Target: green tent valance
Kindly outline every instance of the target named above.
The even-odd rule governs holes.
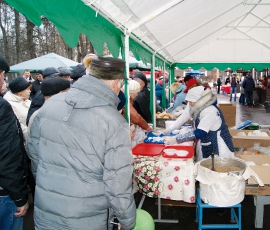
[[[252,70],[250,69],[254,68],[258,71],[261,71],[266,68],[270,68],[270,63],[175,63],[171,66],[174,67],[178,67],[178,68],[183,70],[188,68],[195,69],[205,68],[207,70],[211,70],[215,68],[219,69],[219,70],[223,71],[229,68],[234,71],[235,71],[242,68],[243,69],[247,71]]]

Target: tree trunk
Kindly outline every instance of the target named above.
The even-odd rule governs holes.
[[[33,35],[34,27],[35,25],[27,19],[26,22],[27,20],[27,50],[29,51],[28,56],[29,54],[29,59],[31,59],[36,58],[35,47]]]
[[[18,11],[14,10],[15,16],[15,32],[16,40],[15,44],[16,43],[15,47],[16,55],[16,63],[20,63],[21,62],[21,58],[20,51],[21,53],[20,44],[20,16]]]
[[[4,4],[3,1],[0,1],[0,25],[3,37],[3,47],[5,59],[6,59],[9,64],[10,60],[9,53],[8,44],[7,33],[5,28],[3,24],[2,23],[2,10],[3,10],[2,8]]]
[[[81,54],[79,42],[78,43],[76,47],[77,51],[77,62],[82,62],[82,55]]]

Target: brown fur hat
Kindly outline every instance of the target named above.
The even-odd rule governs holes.
[[[173,94],[175,94],[177,89],[181,84],[182,83],[177,82],[173,82],[175,83],[171,84],[170,89]]]
[[[125,61],[121,60],[122,59],[108,57],[92,56],[86,56],[83,61],[84,64],[86,68],[86,74],[88,74],[97,78],[106,80],[125,79],[126,79],[124,75],[125,65]]]

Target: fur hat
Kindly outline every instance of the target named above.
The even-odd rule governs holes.
[[[51,96],[69,88],[70,88],[70,82],[67,80],[66,79],[57,77],[58,78],[48,78],[42,81],[41,87],[40,89],[43,95],[46,96]]]
[[[8,71],[9,73],[10,68],[9,65],[6,60],[1,54],[0,56],[0,70],[4,70],[6,74]]]
[[[9,87],[12,93],[16,93],[20,92],[24,90],[33,84],[30,83],[32,82],[29,82],[22,77],[16,77],[18,78],[14,78],[9,84]]]
[[[136,81],[134,80],[130,80],[128,81],[129,85],[129,93],[136,93],[140,91],[140,84]]]
[[[197,102],[202,96],[204,92],[204,87],[202,86],[198,86],[196,87],[195,87],[189,90],[187,94],[185,99],[186,101]]]
[[[94,57],[89,56],[91,57],[85,57],[84,60],[84,64],[86,68],[86,73],[95,77],[99,79],[108,80],[123,79],[127,79],[124,75],[125,65],[125,61],[122,60],[117,58],[96,56]]]
[[[134,79],[135,81],[137,77],[138,78],[142,80],[145,84],[144,88],[145,87],[147,87],[147,78],[146,77],[142,72],[138,71],[134,74],[133,80]]]
[[[190,87],[194,85],[195,85],[199,86],[199,82],[195,79],[193,78],[189,80],[186,82],[186,88],[184,92],[185,93],[187,93],[188,92]]]
[[[175,83],[171,84],[170,89],[173,94],[177,93],[176,92],[176,91],[181,84],[182,83],[177,82],[173,82]]]
[[[86,75],[89,75],[90,69],[90,65],[94,57],[96,57],[96,55],[94,54],[87,54],[84,58],[83,60],[83,64],[86,71]]]

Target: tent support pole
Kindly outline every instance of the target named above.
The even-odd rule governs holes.
[[[129,33],[126,31],[125,30],[124,37],[124,51],[122,55],[124,58],[126,62],[125,74],[129,79]],[[126,99],[125,110],[125,117],[127,121],[129,124],[130,126],[130,104],[129,97],[128,80],[124,80],[124,91]]]
[[[152,119],[153,127],[154,129],[156,126],[156,115],[155,117],[156,111],[156,105],[155,88],[155,54],[156,53],[152,54],[151,72],[150,87],[150,110],[152,115]]]

